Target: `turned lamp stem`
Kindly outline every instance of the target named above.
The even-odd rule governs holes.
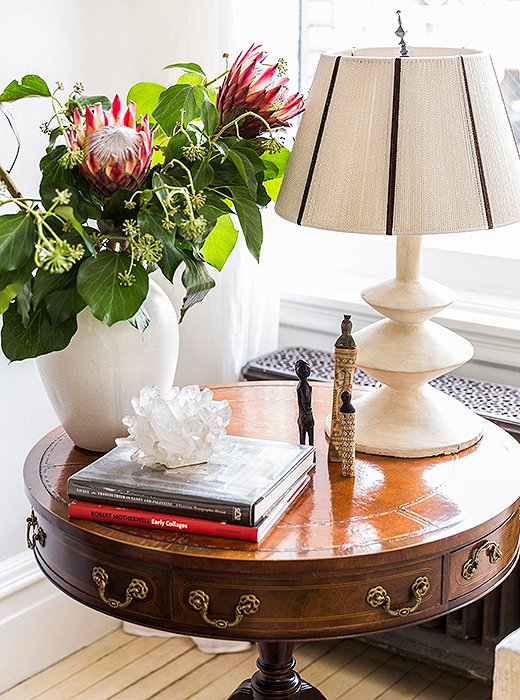
[[[396,251],[396,279],[400,282],[411,282],[418,281],[420,274],[421,257],[422,247],[422,236],[418,235],[397,236]]]

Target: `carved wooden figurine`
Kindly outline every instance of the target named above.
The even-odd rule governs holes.
[[[339,409],[341,404],[340,398],[343,391],[352,392],[354,373],[357,356],[357,348],[352,333],[351,315],[344,315],[341,325],[341,334],[335,342],[334,351],[334,376],[333,399],[329,448],[328,453],[328,460],[336,462],[341,462],[340,442],[341,436],[341,421]]]
[[[341,393],[340,420],[340,428],[341,432],[340,441],[340,447],[342,475],[346,477],[355,477],[355,408],[351,402],[351,392],[347,390]]]
[[[306,436],[310,445],[314,445],[314,419],[312,411],[312,388],[308,381],[310,374],[310,367],[306,361],[299,359],[295,364],[295,371],[300,381],[297,386],[298,414],[299,439],[301,444],[306,444]]]

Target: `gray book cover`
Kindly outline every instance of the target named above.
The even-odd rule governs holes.
[[[146,467],[131,459],[135,449],[126,445],[118,446],[69,478],[68,487],[69,497],[89,500],[98,499],[120,504],[137,504],[150,508],[161,506],[206,517],[218,518],[254,524],[298,478],[313,467],[314,448],[309,446],[241,437],[227,436],[220,440],[215,453],[207,462],[170,469],[160,466]],[[255,505],[263,501],[262,507],[255,509]]]

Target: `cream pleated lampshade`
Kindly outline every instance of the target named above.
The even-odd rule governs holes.
[[[312,85],[276,206],[276,212],[282,217],[304,226],[349,232],[384,234],[429,234],[488,229],[520,221],[520,163],[516,146],[491,58],[483,52],[467,49],[409,47],[410,56],[401,58],[394,48],[351,50],[335,54],[322,54]]]

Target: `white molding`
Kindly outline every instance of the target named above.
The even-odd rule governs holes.
[[[518,302],[512,299],[510,304],[506,298],[500,306],[495,305],[492,300],[474,295],[454,304],[436,316],[436,321],[467,338],[474,345],[475,355],[471,363],[463,367],[459,373],[468,376],[516,385],[520,384],[519,360],[520,352],[520,324],[518,320]],[[286,292],[281,299],[280,326],[280,346],[303,345],[332,351],[333,343],[339,333],[340,322],[343,314],[348,312],[352,315],[355,331],[382,317],[363,302],[359,294],[343,289],[341,300],[335,297],[321,297],[299,292]]]
[[[27,551],[0,562],[0,664],[0,693],[120,626],[118,621],[91,610],[69,598],[48,582],[37,566],[32,553]]]
[[[37,565],[31,552],[22,552],[0,563],[0,600],[1,600],[35,583],[39,580],[43,580],[44,576]]]

